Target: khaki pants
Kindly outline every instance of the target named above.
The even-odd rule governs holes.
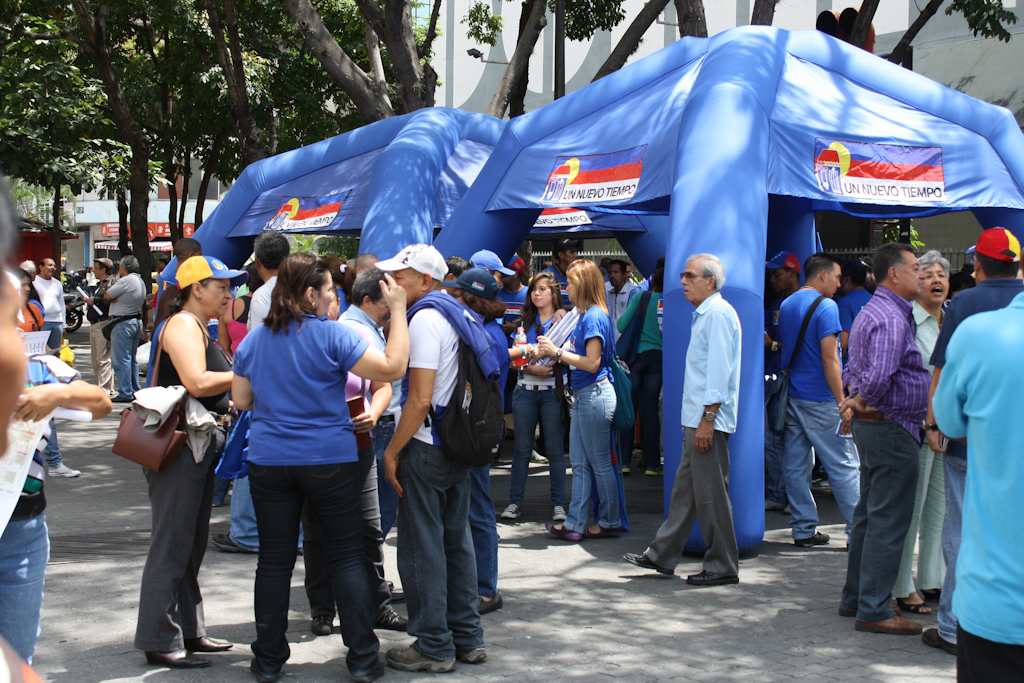
[[[114,378],[111,366],[110,355],[110,342],[103,337],[102,331],[109,321],[102,321],[90,324],[90,339],[92,364],[96,384],[101,387],[109,394],[114,394]]]

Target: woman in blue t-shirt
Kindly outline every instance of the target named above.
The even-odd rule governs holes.
[[[274,680],[290,654],[286,638],[291,575],[297,553],[299,524],[304,503],[308,503],[320,524],[324,552],[330,571],[336,604],[345,608],[340,630],[348,649],[347,666],[354,678],[370,678],[383,670],[373,629],[375,615],[364,560],[360,470],[354,429],[344,397],[349,371],[367,379],[389,382],[402,378],[407,368],[409,346],[405,312],[406,294],[388,274],[381,287],[393,316],[388,344],[382,353],[352,330],[327,319],[328,310],[338,297],[327,263],[311,254],[288,255],[280,266],[268,316],[246,336],[236,351],[232,389],[236,408],[253,411],[249,445],[250,484],[260,538],[259,560],[255,585],[256,638],[252,670],[259,680]]]
[[[537,424],[541,423],[549,469],[552,518],[556,523],[566,520],[564,505],[565,493],[564,426],[562,418],[561,396],[557,393],[554,372],[562,373],[564,368],[550,363],[544,364],[531,363],[516,367],[519,373],[512,398],[512,409],[515,438],[510,489],[510,504],[501,514],[502,519],[511,520],[520,518]],[[529,345],[535,345],[539,337],[545,334],[553,321],[555,311],[563,308],[559,282],[551,272],[543,271],[534,277],[527,293],[520,324],[523,328]],[[514,363],[519,357],[518,348],[513,347],[511,354]]]
[[[568,519],[562,524],[548,523],[547,528],[555,537],[578,542],[585,536],[593,538],[618,537],[620,533],[619,487],[611,461],[610,444],[611,423],[616,409],[616,396],[610,380],[613,343],[612,323],[607,310],[603,278],[597,265],[588,260],[577,260],[571,264],[567,272],[569,297],[581,312],[579,323],[560,349],[544,336],[538,338],[536,356],[553,358],[574,368],[570,374],[573,393],[573,406],[570,430],[570,457],[573,467],[573,490]],[[593,478],[599,500],[598,518],[593,526],[586,527]]]

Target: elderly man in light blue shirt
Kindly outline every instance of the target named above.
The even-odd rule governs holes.
[[[738,549],[733,523],[731,503],[728,496],[729,455],[727,441],[736,428],[741,355],[741,330],[737,313],[721,296],[720,291],[726,279],[721,260],[710,254],[699,254],[689,258],[682,279],[686,300],[696,306],[686,358],[682,410],[682,423],[685,435],[683,451],[673,488],[668,516],[644,554],[628,554],[623,557],[627,562],[665,574],[673,574],[693,525],[698,518],[707,547],[701,573],[687,577],[687,584],[702,586],[738,583]]]

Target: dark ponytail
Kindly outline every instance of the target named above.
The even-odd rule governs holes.
[[[272,292],[270,310],[264,322],[275,333],[283,331],[287,333],[290,322],[295,321],[301,325],[304,317],[316,313],[306,300],[304,294],[307,288],[311,287],[318,292],[330,278],[330,269],[328,263],[323,259],[308,253],[299,253],[285,257],[278,268],[276,284]]]

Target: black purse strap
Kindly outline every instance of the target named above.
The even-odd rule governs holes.
[[[805,315],[802,324],[789,364],[786,369],[787,373],[790,371],[802,346],[809,323],[815,311],[821,302],[825,297],[821,294],[813,303]]]

